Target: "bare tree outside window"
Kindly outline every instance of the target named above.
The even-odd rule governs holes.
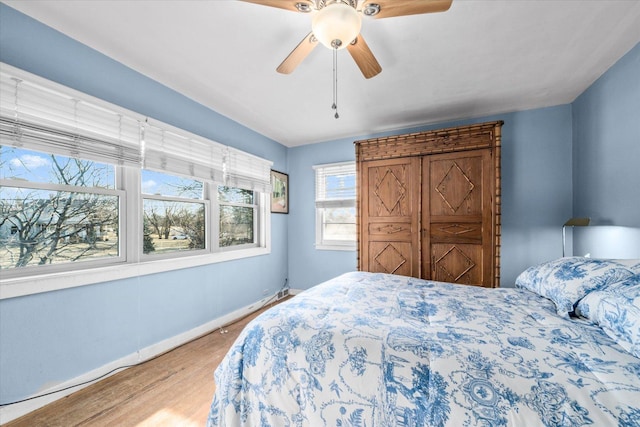
[[[168,252],[187,251],[205,249],[206,245],[206,223],[205,205],[203,201],[204,183],[201,181],[146,169],[142,171],[143,212],[144,229],[143,254],[159,254]]]
[[[2,146],[0,152],[3,173],[0,178],[10,181],[12,185],[3,185],[0,189],[0,268],[9,269],[38,265],[54,264],[118,256],[119,197],[106,191],[114,188],[112,167],[101,163],[55,155],[50,155]],[[30,185],[31,181],[44,185]]]
[[[205,211],[204,204],[198,203],[179,202],[162,200],[144,199],[143,203],[145,235],[151,240],[151,246],[144,248],[144,254],[169,252],[185,250],[205,249]]]
[[[256,231],[255,227],[257,212],[256,196],[253,191],[232,187],[218,186],[218,199],[220,206],[220,223],[219,246],[226,247],[250,244],[256,244]]]

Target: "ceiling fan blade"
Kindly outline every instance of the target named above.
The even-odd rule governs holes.
[[[272,7],[284,9],[297,12],[304,12],[299,8],[305,6],[296,6],[299,5],[306,5],[309,7],[308,11],[312,10],[313,5],[312,1],[308,0],[240,0],[240,1],[262,5]]]
[[[366,43],[362,35],[358,35],[355,41],[347,46],[349,52],[365,77],[368,79],[377,75],[383,70]]]
[[[380,11],[371,17],[378,19],[390,17],[430,13],[447,11],[452,4],[452,0],[377,0],[367,1],[363,5],[362,10],[365,11],[369,7],[376,7],[372,5],[379,5]]]
[[[316,46],[318,44],[318,40],[312,35],[314,34],[310,32],[293,50],[282,63],[278,66],[277,71],[283,74],[289,74],[294,71],[297,66],[303,61]]]

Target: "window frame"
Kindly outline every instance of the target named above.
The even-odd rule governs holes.
[[[195,203],[204,205],[205,227],[204,248],[184,251],[169,251],[162,253],[155,253],[145,254],[143,242],[138,248],[141,261],[148,261],[162,259],[169,259],[190,256],[202,255],[212,252],[211,239],[211,231],[212,227],[211,220],[211,201],[209,195],[211,184],[205,181],[198,179],[193,179],[203,183],[203,192],[202,197],[198,199],[176,196],[171,196],[151,194],[142,192],[142,187],[140,184],[140,218],[141,222],[140,238],[142,243],[144,236],[144,200],[151,200],[182,203]],[[177,177],[178,175],[162,171],[160,173]],[[140,169],[140,178],[142,179],[142,169]]]
[[[25,276],[30,277],[64,273],[65,271],[93,268],[99,268],[122,263],[126,261],[127,257],[127,248],[123,243],[121,238],[118,239],[118,255],[114,257],[103,257],[96,259],[65,263],[56,263],[45,265],[35,265],[3,270],[1,284],[8,280],[17,280]],[[91,194],[109,196],[114,196],[118,198],[118,225],[119,229],[126,229],[127,218],[122,215],[122,211],[126,211],[126,192],[117,188],[109,189],[98,187],[85,187],[69,185],[7,179],[0,179],[0,187],[13,188],[22,188],[27,189],[57,192]],[[5,295],[0,295],[1,300]]]
[[[143,205],[141,209],[142,220],[144,225],[144,200],[153,200],[167,202],[187,203],[196,204],[200,204],[204,206],[205,227],[204,248],[200,249],[195,249],[163,252],[159,253],[144,253],[144,245],[140,247],[140,254],[142,261],[147,260],[164,259],[203,254],[210,252],[210,243],[209,245],[211,224],[210,223],[210,200],[200,200],[172,197],[162,196],[143,194],[141,198]],[[143,234],[142,236],[144,240],[144,230],[142,230]]]
[[[142,126],[141,138],[142,161],[136,162],[132,156],[121,159],[121,163],[93,157],[93,161],[111,164],[115,169],[115,189],[106,191],[118,194],[119,246],[119,259],[81,261],[76,265],[69,263],[36,266],[32,269],[16,268],[15,273],[8,274],[9,269],[3,270],[0,279],[0,300],[27,295],[136,277],[262,255],[271,254],[271,222],[268,184],[271,161],[207,139],[167,124],[139,114],[8,65],[2,63],[3,79],[7,76],[16,81],[25,81],[73,100],[95,107],[100,114],[105,111],[120,118],[121,126],[127,120],[126,148],[132,145],[130,124],[136,122]],[[219,161],[215,156],[222,155],[221,165],[230,160],[229,179],[241,186],[253,186],[258,206],[254,219],[258,224],[255,231],[256,244],[223,250],[218,247],[218,211],[216,183],[223,179],[223,173],[217,169],[220,165],[212,163],[210,169],[202,170],[202,162],[196,165],[196,173],[204,183],[205,218],[207,225],[205,249],[195,252],[189,251],[168,252],[168,256],[143,256],[143,196],[141,186],[141,172],[144,162],[145,139],[144,134],[145,127],[162,130],[188,140],[197,148],[207,148],[210,143],[212,156],[207,161]],[[0,185],[18,187],[51,189],[52,184],[44,184],[28,181],[0,180]],[[2,97],[3,129],[7,117],[13,117],[12,107],[6,105],[14,96]],[[62,154],[72,158],[65,152],[50,150],[45,143],[45,150],[25,144],[26,149],[51,154]],[[103,193],[103,189],[81,187],[78,191],[89,193]],[[7,146],[19,144],[4,139],[0,143]],[[162,159],[163,153],[156,152],[154,158]],[[118,144],[111,136],[108,144]],[[263,182],[260,173],[267,171]],[[193,155],[187,158],[203,159],[199,156]],[[173,154],[169,146],[168,155]],[[203,172],[207,178],[202,179]]]
[[[140,185],[141,179],[140,169],[116,166],[116,191],[120,193],[120,234],[128,237],[119,239],[120,249],[125,259],[115,263],[92,264],[95,261],[85,261],[71,269],[69,264],[60,264],[45,272],[39,269],[50,266],[41,266],[34,275],[32,270],[8,278],[4,271],[0,283],[0,300],[10,298],[101,283],[166,272],[180,269],[196,267],[246,258],[271,254],[271,233],[270,194],[256,191],[258,206],[258,223],[262,224],[255,233],[257,244],[250,247],[245,246],[224,250],[214,249],[213,242],[217,246],[217,235],[218,231],[217,198],[206,200],[211,204],[208,223],[211,231],[208,237],[211,247],[210,251],[201,251],[197,254],[174,252],[172,256],[142,256],[142,194]],[[212,190],[216,185],[204,183],[210,198]],[[122,188],[137,188],[139,191],[127,191]],[[127,221],[126,218],[139,218],[139,221]]]
[[[336,208],[351,208],[356,209],[356,197],[345,199],[320,199],[318,193],[320,174],[327,169],[340,168],[346,166],[353,166],[353,171],[354,179],[356,179],[356,168],[355,161],[343,162],[315,165],[313,167],[315,175],[314,181],[315,183],[315,225],[316,229],[315,248],[319,250],[346,251],[353,251],[357,250],[357,234],[353,240],[335,240],[325,239],[324,235],[325,215],[327,209]]]

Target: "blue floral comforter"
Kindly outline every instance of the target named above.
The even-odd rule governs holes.
[[[640,426],[640,360],[621,348],[598,327],[584,321],[559,317],[552,301],[524,289],[489,289],[435,282],[394,275],[353,272],[325,282],[265,312],[246,327],[215,373],[217,387],[208,420],[208,426],[370,426],[622,426]]]

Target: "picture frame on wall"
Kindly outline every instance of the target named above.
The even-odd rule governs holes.
[[[271,185],[272,189],[271,198],[271,213],[280,213],[289,214],[289,179],[288,174],[279,171],[271,170]]]

